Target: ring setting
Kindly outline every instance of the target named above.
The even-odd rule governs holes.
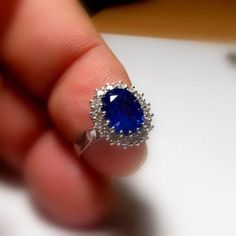
[[[93,133],[96,133],[96,139],[100,138],[104,138],[112,145],[117,145],[126,148],[130,146],[139,146],[143,142],[148,139],[149,132],[153,129],[152,120],[153,115],[150,110],[150,104],[146,102],[144,98],[144,94],[140,94],[135,88],[134,86],[129,87],[125,84],[120,81],[116,83],[108,83],[103,87],[99,89],[96,89],[93,99],[90,102],[90,106],[91,110],[90,115],[93,122]]]

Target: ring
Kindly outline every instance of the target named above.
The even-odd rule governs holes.
[[[115,83],[108,83],[102,88],[96,90],[93,98],[90,102],[90,106],[91,110],[90,115],[93,122],[93,129],[87,131],[83,134],[82,139],[75,141],[75,147],[80,153],[87,149],[88,146],[100,139],[103,138],[111,144],[109,145],[117,145],[126,148],[132,146],[138,146],[143,142],[148,139],[148,134],[153,128],[152,121],[153,115],[150,111],[150,103],[147,103],[144,98],[144,94],[140,94],[135,88],[134,86],[131,87],[121,82]]]

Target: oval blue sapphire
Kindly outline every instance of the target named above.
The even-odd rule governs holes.
[[[109,127],[115,127],[115,133],[120,133],[121,130],[125,135],[128,135],[129,131],[134,132],[143,125],[144,121],[144,114],[139,102],[136,98],[131,92],[126,89],[118,88],[114,88],[106,93],[102,99],[102,110],[105,111],[105,119],[110,121]]]

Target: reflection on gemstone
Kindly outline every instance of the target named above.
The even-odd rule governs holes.
[[[105,111],[105,119],[109,121],[109,127],[115,127],[115,133],[119,133],[122,131],[127,136],[130,130],[133,133],[137,131],[138,128],[141,128],[144,122],[144,115],[143,110],[140,105],[135,96],[131,92],[126,89],[119,88],[115,88],[107,92],[102,99],[102,110]]]

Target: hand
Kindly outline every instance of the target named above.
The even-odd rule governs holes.
[[[1,0],[0,5],[0,50],[1,69],[0,88],[0,153],[10,165],[18,168],[23,174],[31,195],[44,211],[59,222],[70,225],[90,226],[102,220],[110,214],[114,205],[115,194],[108,177],[128,174],[135,170],[143,162],[146,150],[145,144],[126,150],[108,144],[104,141],[99,141],[91,147],[81,156],[74,155],[73,144],[76,137],[82,135],[84,131],[90,129],[92,125],[89,115],[89,101],[92,97],[96,88],[99,88],[108,82],[122,81],[130,85],[128,76],[121,64],[108,48],[92,24],[89,18],[76,0],[53,0],[47,1],[37,0],[7,1]]]

